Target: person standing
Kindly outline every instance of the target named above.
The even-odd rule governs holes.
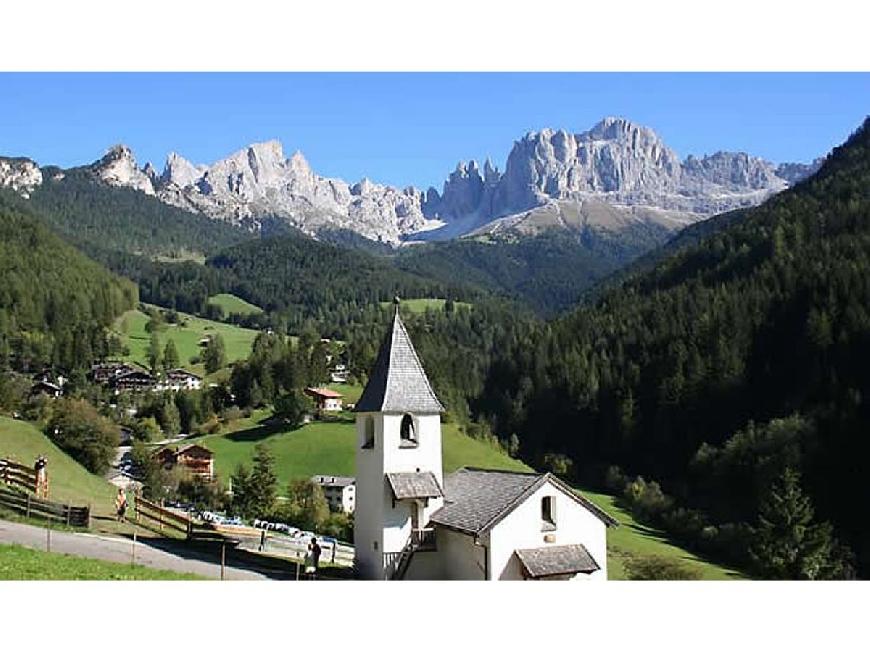
[[[36,461],[34,466],[36,478],[35,483],[36,485],[35,492],[38,497],[44,498],[48,498],[47,485],[47,472],[46,468],[47,464],[47,459],[43,456],[39,456]]]
[[[115,502],[117,516],[118,522],[125,522],[125,515],[127,507],[127,499],[123,488],[119,487]]]
[[[316,537],[312,537],[308,549],[308,554],[306,557],[306,566],[305,570],[306,576],[312,579],[316,579],[316,573],[318,568],[321,552],[321,548],[317,542]]]

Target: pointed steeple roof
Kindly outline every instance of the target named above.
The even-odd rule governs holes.
[[[392,324],[383,342],[368,382],[355,408],[355,412],[387,412],[442,413],[444,408],[434,392],[399,314],[398,302]]]

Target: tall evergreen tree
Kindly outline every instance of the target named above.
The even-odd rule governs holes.
[[[830,524],[813,522],[814,512],[809,497],[805,496],[800,487],[800,475],[788,467],[773,484],[761,505],[754,543],[749,550],[762,576],[768,579],[832,579],[836,572],[835,545]]]
[[[210,338],[204,354],[204,360],[205,368],[207,373],[213,373],[226,365],[226,354],[224,340],[220,334],[215,334]]]
[[[170,370],[178,368],[180,363],[178,352],[173,339],[169,338],[163,352],[163,359],[162,363],[165,370]]]
[[[149,344],[148,357],[149,366],[153,374],[156,373],[160,366],[162,358],[158,337],[156,332],[152,331]]]
[[[253,468],[250,480],[254,503],[259,515],[269,515],[273,510],[277,494],[277,477],[275,471],[275,457],[267,445],[260,443],[255,446],[253,458]]]

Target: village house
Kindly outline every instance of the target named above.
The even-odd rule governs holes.
[[[168,470],[180,465],[194,476],[209,480],[214,479],[214,455],[210,450],[199,444],[192,444],[176,450],[168,447],[155,452],[154,457],[163,469]]]
[[[383,342],[369,380],[355,408],[357,428],[355,538],[357,576],[366,579],[457,579],[500,580],[607,579],[606,530],[618,522],[554,475],[465,468],[444,477],[442,470],[441,414],[444,409],[431,386],[397,310],[390,329]]]
[[[166,391],[197,390],[201,388],[202,384],[202,378],[196,374],[180,368],[168,371],[162,379],[155,385],[155,391]]]
[[[348,380],[348,375],[349,373],[346,365],[341,363],[334,365],[330,373],[331,382],[336,383],[346,383]]]
[[[117,376],[136,370],[136,367],[126,363],[118,362],[105,362],[92,365],[89,373],[89,377],[92,382],[100,384],[104,384],[108,383]]]
[[[352,477],[328,476],[317,475],[312,477],[312,481],[320,486],[329,505],[331,510],[347,513],[353,513],[355,504],[355,479]]]
[[[45,395],[51,398],[58,398],[62,396],[63,390],[61,386],[52,382],[45,380],[37,380],[31,387],[30,396]]]
[[[139,369],[134,369],[113,376],[109,381],[109,386],[117,392],[132,391],[145,391],[152,390],[156,384],[156,379],[149,372]]]
[[[309,387],[304,390],[306,394],[313,398],[318,412],[342,411],[342,394],[326,388],[319,388]]]

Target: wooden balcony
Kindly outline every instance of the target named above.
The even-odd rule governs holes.
[[[412,530],[411,533],[411,541],[416,551],[436,551],[436,540],[434,528],[422,528],[424,529]]]

